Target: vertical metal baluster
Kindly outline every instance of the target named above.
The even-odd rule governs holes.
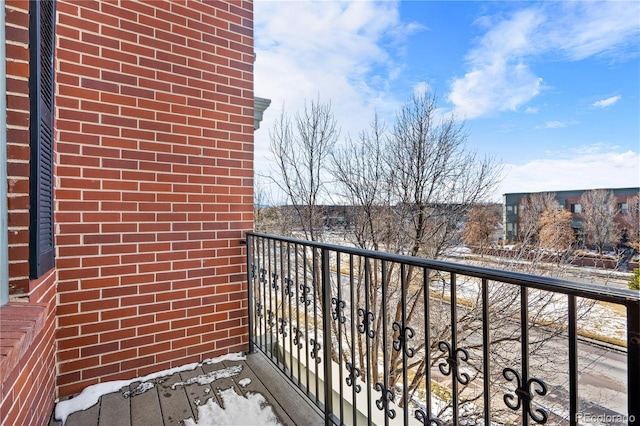
[[[484,407],[484,424],[491,424],[490,384],[490,352],[489,305],[489,301],[488,280],[483,278],[482,281],[482,303],[483,339],[483,367]]]
[[[387,285],[386,281],[387,263],[384,259],[382,261],[381,269],[382,273],[382,295],[381,299],[382,307],[382,313],[383,317],[382,319],[383,327],[382,325],[383,337],[383,381],[384,383],[383,398],[387,398],[386,392],[389,388],[388,377],[389,366],[388,366],[387,343],[387,332],[388,330],[386,305],[387,295]],[[389,418],[385,410],[384,416],[385,420],[385,426],[389,426]]]
[[[457,316],[457,294],[456,273],[450,273],[451,300],[450,304],[451,326],[451,356],[457,359],[457,326],[456,322]],[[459,417],[458,396],[458,374],[456,369],[451,366],[452,388],[452,400],[453,418],[454,424],[458,424]]]
[[[301,365],[300,352],[300,315],[299,284],[299,271],[300,267],[299,260],[299,248],[297,242],[294,246],[294,253],[295,283],[296,315],[295,314],[296,322],[296,336],[298,344],[296,344],[297,356],[297,380],[298,384],[301,384],[301,370],[300,363]],[[293,353],[293,346],[292,351]]]
[[[521,346],[522,366],[521,379],[523,386],[528,385],[529,377],[529,362],[528,351],[529,347],[528,324],[528,289],[522,285],[520,286],[521,294]],[[522,422],[523,426],[529,426],[529,415],[528,402],[523,400],[522,409]]]
[[[342,313],[340,307],[340,303],[342,302],[341,287],[341,253],[336,250],[336,269],[337,291],[337,301],[336,305],[337,315],[336,323],[338,331],[338,354],[339,376],[340,413],[340,419],[341,423],[344,423],[344,406],[343,383],[342,354],[342,336],[341,317]]]
[[[574,295],[568,295],[568,315],[569,321],[568,326],[569,374],[570,422],[571,425],[577,425],[578,395],[578,351],[577,328],[577,321],[576,298]]]
[[[308,306],[306,302],[308,283],[307,250],[307,246],[303,245],[303,274],[304,289],[303,291],[305,299],[304,307],[305,333],[305,353],[306,367],[305,371],[306,375],[306,385],[307,393],[308,395],[311,389],[309,374],[311,367],[309,363],[309,358],[310,344],[308,340],[309,330]]]
[[[252,287],[254,283],[254,277],[255,273],[252,273],[255,262],[252,251],[252,235],[246,235],[246,251],[247,283],[247,290],[248,312],[248,335],[249,333],[248,349],[249,353],[254,352],[254,345],[253,341],[255,333],[253,329],[253,311],[254,313],[253,305],[254,303]]]
[[[273,289],[274,297],[274,307],[273,311],[275,312],[275,326],[276,348],[278,349],[276,353],[276,360],[278,364],[280,361],[280,353],[284,349],[280,343],[280,337],[279,328],[280,322],[278,306],[278,291],[279,289],[277,285],[279,276],[278,273],[278,264],[282,265],[282,255],[278,256],[277,242],[279,244],[281,254],[282,240],[273,240],[273,271],[270,275],[272,281],[271,285]],[[284,366],[284,360],[283,358],[282,363]],[[281,355],[284,357],[284,353]]]
[[[329,262],[330,252],[325,248],[321,250],[321,277],[323,309],[322,315],[323,335],[323,342],[324,390],[325,424],[328,426],[332,424],[331,417],[333,414],[333,406],[332,365],[332,359],[331,354],[332,350],[331,327],[331,322],[332,318],[331,311],[331,301],[332,295],[331,288]]]
[[[312,247],[312,268],[313,294],[314,316],[314,341],[317,346],[318,342],[318,320],[317,316],[318,312],[318,285],[321,285],[317,281],[318,272],[317,257],[317,249],[314,247]],[[315,391],[316,403],[320,402],[319,393],[319,384],[318,365],[317,358],[319,355],[316,349],[316,359],[314,359],[315,383]]]
[[[266,305],[266,288],[264,288],[264,283],[259,280],[259,297],[262,303],[261,310],[262,317],[260,319],[260,344],[264,353],[267,348],[266,333],[266,324],[264,323],[266,316],[265,317]],[[259,272],[261,269],[265,269],[265,265],[264,265],[266,257],[265,248],[265,239],[261,237],[260,240],[261,258],[259,264]]]
[[[285,263],[284,258],[284,249],[283,251],[284,242],[280,240],[280,249],[279,253],[280,261],[280,270],[279,281],[280,285],[281,307],[281,316],[279,322],[277,322],[279,329],[278,331],[282,331],[282,357],[283,371],[286,375],[287,366],[286,368],[286,333],[287,335],[286,326],[286,318],[285,304],[286,299],[285,290],[285,271],[284,267]]]
[[[286,303],[287,298],[285,294],[285,266],[286,264],[284,246],[285,248],[285,242],[280,240],[280,249],[279,253],[280,259],[280,273],[278,279],[280,288],[281,306],[281,316],[278,325],[280,334],[282,334],[282,357],[283,371],[287,376],[286,349],[286,342],[288,333],[286,327],[287,322]],[[288,374],[290,377],[290,369]]]
[[[289,328],[288,332],[289,342],[289,377],[293,380],[293,344],[292,340],[293,336],[293,329],[292,308],[291,303],[292,293],[291,284],[293,280],[291,278],[291,246],[288,241],[286,245],[287,261],[286,280],[287,288],[286,286],[287,292],[286,297],[288,308],[288,324]],[[284,290],[284,270],[283,273],[283,281],[282,285]],[[283,305],[283,317],[285,313],[284,310],[284,302]]]
[[[408,426],[409,418],[408,409],[409,403],[408,399],[407,372],[407,342],[405,338],[403,345],[399,345],[402,351],[403,373],[403,404],[404,424]],[[406,288],[407,284],[406,269],[406,264],[401,263],[400,267],[401,277],[401,292],[402,322],[400,332],[404,335],[406,332]]]
[[[424,268],[423,284],[424,288],[423,294],[424,300],[424,322],[425,344],[425,380],[426,402],[426,418],[430,419],[432,415],[431,400],[431,390],[430,345],[430,269]]]
[[[640,303],[636,300],[631,300],[627,306],[627,381],[628,395],[627,399],[629,424],[640,424],[640,404],[637,403],[640,401]]]
[[[365,334],[364,338],[366,347],[366,371],[367,405],[367,418],[372,419],[372,378],[370,360],[370,340],[366,332],[366,326],[365,328]],[[370,277],[371,275],[371,266],[369,257],[364,257],[365,271],[365,309],[366,313],[370,312],[370,288],[372,284]]]
[[[356,368],[355,358],[356,348],[355,323],[355,313],[354,309],[356,298],[354,280],[354,258],[353,254],[349,254],[349,265],[350,311],[351,341],[352,341],[351,354],[351,362],[352,368]],[[353,375],[352,386],[352,425],[357,425],[357,419],[356,386],[357,386],[355,373]]]
[[[267,316],[266,314],[267,325],[269,329],[270,349],[269,351],[272,361],[274,357],[273,349],[274,351],[274,344],[273,327],[272,323],[273,319],[272,317],[273,313],[273,302],[272,287],[270,281],[271,274],[272,268],[272,245],[276,246],[274,240],[267,240],[267,257],[268,255],[267,264],[268,265],[266,278],[267,280],[266,284],[269,292],[269,312]],[[277,363],[277,355],[276,353],[276,365]]]

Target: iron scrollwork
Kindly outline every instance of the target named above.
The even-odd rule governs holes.
[[[257,267],[256,264],[251,264],[251,277],[252,279],[256,277],[256,271]]]
[[[321,347],[320,343],[318,342],[314,339],[310,339],[310,344],[312,349],[310,355],[311,358],[315,360],[317,364],[321,363],[321,358],[319,354]]]
[[[470,380],[470,376],[466,373],[459,374],[459,361],[468,361],[469,357],[469,354],[467,350],[463,348],[458,348],[454,352],[452,346],[447,342],[441,341],[438,342],[438,346],[442,352],[447,354],[446,362],[439,363],[439,369],[442,374],[448,376],[453,372],[457,381],[463,385],[467,385]]]
[[[396,417],[395,409],[389,409],[389,402],[393,402],[395,398],[395,392],[391,389],[386,388],[382,383],[378,382],[375,386],[375,389],[381,392],[381,396],[380,399],[376,400],[376,405],[378,409],[385,412],[386,416],[392,419]]]
[[[268,271],[264,268],[261,268],[259,271],[260,275],[259,282],[263,284],[266,284],[268,280],[267,280],[266,276]]]
[[[280,325],[278,329],[278,333],[283,335],[283,337],[287,337],[286,323],[287,321],[285,317],[279,319]]]
[[[361,387],[359,384],[355,383],[356,378],[360,376],[361,372],[359,368],[353,366],[350,362],[346,362],[346,368],[349,373],[348,377],[346,379],[346,383],[348,387],[354,386],[354,389],[357,394],[361,391]]]
[[[311,289],[308,285],[302,284],[301,283],[299,289],[300,287],[301,293],[300,300],[304,305],[308,306],[311,304],[311,300],[308,296],[311,291]]]
[[[345,300],[341,300],[335,297],[333,297],[331,301],[332,305],[336,306],[332,312],[332,318],[339,321],[339,323],[344,324],[346,320],[345,316],[343,311],[346,306]]]
[[[293,344],[297,346],[300,350],[303,346],[301,340],[304,336],[303,332],[302,331],[297,328],[299,327],[294,326],[293,329]]]
[[[547,392],[547,386],[542,380],[535,378],[529,379],[526,383],[522,383],[522,377],[516,370],[507,367],[503,371],[504,378],[511,382],[515,379],[517,386],[515,394],[509,393],[504,395],[504,401],[507,407],[515,411],[519,409],[523,404],[523,408],[533,421],[539,424],[546,424],[548,417],[546,410],[541,408],[531,409],[531,402],[534,396],[531,390],[532,388],[537,395],[544,396]]]
[[[358,327],[358,331],[362,334],[366,334],[370,338],[374,338],[375,334],[375,330],[371,329],[371,325],[375,318],[375,314],[360,307],[357,312],[358,316],[362,316],[362,320]]]
[[[293,284],[293,280],[292,280],[288,277],[287,277],[283,280],[286,285],[285,290],[285,295],[287,295],[290,299],[294,294],[294,292],[292,288]]]
[[[278,279],[279,277],[277,273],[272,273],[272,282],[271,287],[276,291],[278,291],[279,287],[278,283]]]
[[[392,328],[399,333],[397,339],[393,341],[393,348],[399,352],[403,350],[406,355],[410,358],[415,355],[415,349],[407,347],[407,342],[409,339],[414,337],[415,333],[413,328],[409,326],[404,326],[398,322],[393,322]]]
[[[261,319],[262,317],[263,319],[262,308],[263,308],[261,303],[258,301],[255,302],[256,312],[256,316]]]
[[[275,325],[274,318],[274,314],[272,310],[268,308],[267,313],[267,323],[271,329]]]
[[[424,410],[420,409],[419,409],[415,411],[415,418],[421,422],[423,424],[429,426],[442,426],[442,424],[440,420],[436,418],[432,418],[431,416],[426,414]]]

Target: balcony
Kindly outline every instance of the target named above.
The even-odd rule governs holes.
[[[443,262],[259,234],[247,236],[251,349],[265,354],[285,375],[323,411],[327,424],[518,424],[634,424],[640,416],[640,300],[637,292]],[[613,329],[606,324],[615,322],[619,326]]]
[[[234,386],[238,393],[258,392],[265,396],[282,422],[288,424],[462,425],[467,424],[636,424],[640,415],[640,298],[636,292],[508,272],[255,233],[247,234],[250,355],[240,364],[252,380],[250,388],[243,390],[234,379],[210,385],[220,390]],[[200,385],[176,393],[160,391],[128,402],[108,395],[122,405],[102,403],[69,419],[68,424],[88,424],[83,416],[90,416],[92,424],[102,424],[116,412],[126,413],[124,424],[173,424],[183,413],[196,414],[196,401],[212,397]],[[170,377],[163,386],[194,376],[197,371]],[[612,312],[615,317],[603,319],[606,312]],[[153,416],[140,421],[140,413]],[[615,320],[618,328],[604,324]]]

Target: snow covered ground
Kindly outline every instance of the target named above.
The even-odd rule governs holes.
[[[262,395],[257,393],[251,393],[246,397],[237,394],[233,388],[221,391],[224,408],[220,407],[213,398],[209,399],[205,404],[198,407],[198,420],[197,422],[190,418],[184,420],[184,426],[237,425],[255,425],[274,426],[280,424],[273,410]]]

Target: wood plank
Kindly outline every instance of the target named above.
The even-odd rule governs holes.
[[[98,419],[100,411],[100,403],[98,402],[91,407],[85,410],[76,412],[71,414],[67,419],[64,426],[98,426]]]
[[[246,364],[251,370],[254,376],[264,389],[268,389],[269,397],[266,396],[270,402],[275,401],[282,410],[287,413],[294,425],[304,424],[305,425],[324,425],[324,418],[322,413],[286,378],[260,353],[255,353],[247,356]],[[250,377],[253,385],[254,383],[253,377]],[[261,388],[256,382],[255,387]]]
[[[237,377],[219,378],[209,384],[210,387],[214,392],[218,401],[220,406],[224,409],[224,402],[221,397],[221,391],[234,388],[237,394],[241,395],[237,388],[234,378],[238,378]],[[222,370],[231,367],[239,365],[243,370],[245,367],[243,361],[226,364],[225,363],[203,364],[202,368],[206,375],[207,374]]]
[[[131,415],[130,398],[124,398],[123,392],[129,390],[129,387],[124,387],[119,391],[104,395],[100,399],[100,409],[99,426],[131,426]]]
[[[164,425],[177,425],[182,424],[182,421],[188,418],[195,418],[189,399],[186,392],[186,386],[177,386],[172,389],[172,385],[182,381],[179,373],[175,373],[161,383],[157,385],[157,387]]]
[[[143,393],[129,397],[131,410],[131,426],[139,426],[162,425],[162,420],[161,409],[159,400],[157,387],[154,386],[153,388]],[[140,382],[136,382],[130,385],[130,390],[133,391]]]
[[[185,393],[189,402],[195,420],[197,421],[198,406],[203,405],[212,397],[217,399],[214,392],[212,390],[208,385],[205,386],[197,384],[193,384],[185,387]],[[179,374],[182,382],[185,382],[204,373],[201,367],[198,367],[193,370],[180,372]],[[217,401],[218,405],[219,401]]]

